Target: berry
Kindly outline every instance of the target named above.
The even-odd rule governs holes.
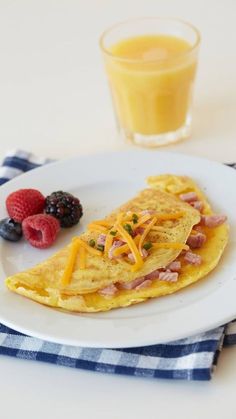
[[[32,246],[43,249],[48,247],[52,245],[55,240],[60,229],[60,225],[58,220],[53,217],[49,215],[43,214],[38,214],[25,218],[22,224],[23,232],[25,237],[30,243]]]
[[[43,195],[38,190],[32,189],[21,189],[14,192],[9,195],[6,201],[6,205],[9,216],[17,222],[21,222],[29,216],[43,212],[45,204],[45,199]]]
[[[57,191],[46,197],[46,203],[45,212],[55,217],[59,220],[61,227],[70,227],[78,223],[83,214],[83,209],[81,205],[80,200],[69,193],[61,191]]]
[[[22,229],[21,224],[14,221],[14,220],[10,218],[6,218],[0,221],[0,236],[6,240],[10,241],[15,242],[20,240],[22,236]]]

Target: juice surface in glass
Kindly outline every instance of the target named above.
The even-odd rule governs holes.
[[[119,123],[128,137],[130,132],[145,135],[157,135],[163,133],[175,131],[182,127],[186,122],[191,101],[193,84],[196,68],[196,55],[187,54],[191,49],[191,45],[183,39],[170,35],[150,35],[132,37],[119,41],[109,47],[110,56],[106,60],[106,66],[113,99]]]

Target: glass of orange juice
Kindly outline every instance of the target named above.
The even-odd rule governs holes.
[[[112,96],[118,128],[123,137],[135,144],[143,146],[152,147],[173,143],[190,136],[192,121],[192,104],[193,86],[196,72],[200,35],[198,30],[190,24],[177,19],[167,18],[143,18],[128,21],[118,24],[105,31],[100,38],[100,44],[103,54]]]

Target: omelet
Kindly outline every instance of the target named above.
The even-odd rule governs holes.
[[[6,279],[6,285],[10,290],[43,304],[54,307],[77,312],[92,312],[105,311],[115,308],[124,307],[142,302],[150,298],[158,297],[173,293],[193,283],[207,275],[217,264],[223,252],[228,240],[228,225],[224,223],[214,228],[200,226],[206,237],[206,241],[202,247],[193,251],[202,261],[200,266],[186,263],[185,254],[188,250],[187,242],[195,226],[199,224],[203,215],[209,215],[213,213],[207,199],[192,180],[186,177],[167,175],[149,177],[147,181],[150,186],[128,202],[104,218],[91,224],[86,232],[74,239],[72,243],[44,262],[26,271],[14,275]],[[181,194],[195,192],[204,207],[202,214],[192,205],[180,199]],[[166,272],[171,274],[170,266],[173,261],[177,261],[181,266],[181,270],[173,275],[175,281],[163,280]],[[102,235],[104,240],[104,245],[97,245]],[[115,253],[119,248],[124,251],[115,257]]]

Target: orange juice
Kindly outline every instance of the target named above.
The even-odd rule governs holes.
[[[196,67],[196,55],[191,53],[191,45],[183,39],[170,35],[145,35],[124,39],[110,46],[108,55],[106,59],[106,66],[113,99],[120,125],[126,134],[135,133],[146,135],[156,135],[176,131],[186,123],[192,95],[192,89]]]

